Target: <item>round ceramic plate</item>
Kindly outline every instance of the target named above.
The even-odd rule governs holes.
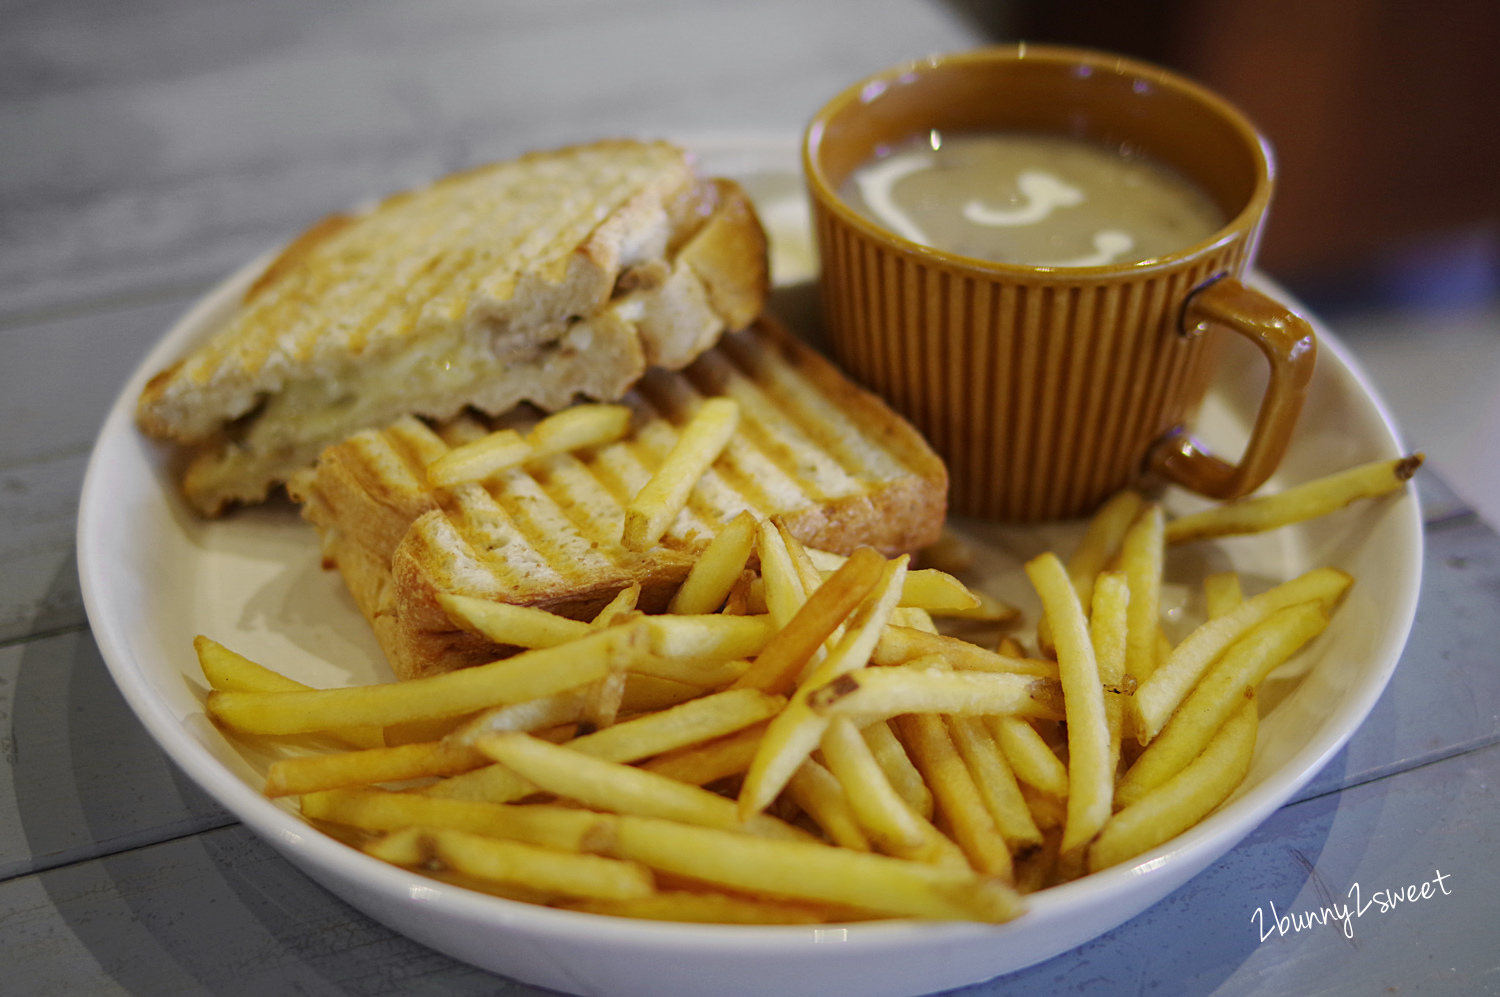
[[[1372,707],[1395,666],[1414,616],[1421,571],[1421,521],[1413,490],[1340,511],[1310,526],[1172,551],[1167,568],[1168,627],[1180,633],[1202,616],[1196,584],[1206,572],[1233,566],[1253,591],[1321,564],[1343,568],[1357,580],[1327,631],[1269,680],[1262,698],[1263,723],[1251,771],[1236,796],[1198,826],[1136,861],[1032,896],[1027,914],[1006,926],[898,921],[815,928],[685,925],[616,919],[520,904],[439,883],[376,861],[313,830],[287,805],[259,794],[269,757],[220,733],[204,716],[205,687],[190,642],[200,632],[313,686],[390,681],[390,670],[337,574],[321,570],[316,535],[284,501],[208,522],[195,518],[177,497],[167,450],[141,436],[132,425],[135,400],[148,379],[222,322],[264,261],[256,261],[209,293],[164,338],[125,385],[97,440],[82,494],[78,543],[84,598],[99,647],[128,703],[164,750],[204,789],[310,875],[373,917],[445,953],[526,982],[576,994],[656,997],[707,992],[719,995],[910,995],[946,989],[1012,971],[1076,946],[1144,910],[1209,865],[1294,794],[1343,744]],[[1272,488],[1401,451],[1392,422],[1344,348],[1321,328],[1322,352],[1299,432]],[[793,141],[712,136],[689,140],[706,172],[738,176],[761,205],[771,232],[778,284],[794,285],[813,273]],[[1080,532],[1077,523],[1028,530],[961,521],[954,526],[975,546],[979,585],[1034,612],[1019,565],[1041,549],[1069,550]],[[1236,355],[1207,401],[1197,429],[1214,446],[1234,453],[1259,402],[1259,360]],[[1169,508],[1186,509],[1194,500],[1171,494]],[[788,285],[777,300],[807,300]]]

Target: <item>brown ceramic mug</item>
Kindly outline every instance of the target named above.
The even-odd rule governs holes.
[[[853,375],[877,391],[918,426],[949,464],[953,511],[1015,522],[1077,517],[1150,472],[1212,498],[1234,498],[1252,492],[1274,471],[1290,439],[1315,362],[1315,337],[1306,320],[1240,281],[1252,259],[1271,193],[1273,169],[1265,142],[1238,110],[1197,84],[1157,67],[1113,55],[1023,44],[935,57],[888,70],[848,88],[819,111],[806,132],[803,158],[821,256],[824,312],[837,358]],[[1130,148],[1177,170],[1209,196],[1228,221],[1210,237],[1166,256],[1101,266],[1027,266],[987,262],[910,242],[852,208],[838,195],[841,184],[879,152],[936,129],[941,133],[1052,133]],[[1206,391],[1218,351],[1210,327],[1229,329],[1252,340],[1270,362],[1270,379],[1246,448],[1233,465],[1209,454],[1186,431]]]

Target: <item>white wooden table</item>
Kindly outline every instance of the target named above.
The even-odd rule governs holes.
[[[539,992],[439,956],[354,912],[276,857],[169,764],[133,718],[105,673],[81,607],[72,546],[77,494],[93,433],[127,372],[191,300],[227,272],[331,210],[474,163],[604,134],[796,133],[821,101],[854,78],[905,58],[984,40],[947,6],[914,1],[689,3],[670,0],[398,3],[57,0],[0,11],[0,445],[0,993],[25,995],[524,994]],[[1349,746],[1302,794],[1216,865],[1154,908],[1094,942],[1019,974],[970,988],[972,994],[1500,993],[1500,538],[1427,475],[1427,563],[1416,628],[1392,685]],[[1364,896],[1440,874],[1449,893],[1383,914],[1369,908],[1348,939],[1332,926],[1262,938],[1251,914],[1305,910],[1360,883]]]

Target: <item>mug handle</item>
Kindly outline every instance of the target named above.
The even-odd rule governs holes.
[[[1148,468],[1170,481],[1207,497],[1224,500],[1239,498],[1257,489],[1274,471],[1284,454],[1301,410],[1316,361],[1316,338],[1310,323],[1280,303],[1232,277],[1222,276],[1196,289],[1183,305],[1181,333],[1187,336],[1201,335],[1209,325],[1222,325],[1253,341],[1270,363],[1270,377],[1251,435],[1238,464],[1230,464],[1209,453],[1180,426],[1155,443],[1148,457]]]

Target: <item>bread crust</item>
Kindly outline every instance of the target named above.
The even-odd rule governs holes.
[[[591,453],[554,457],[492,483],[428,491],[421,477],[423,466],[447,448],[438,434],[415,420],[352,439],[325,452],[314,471],[296,478],[290,489],[324,539],[325,560],[339,568],[400,678],[419,677],[491,660],[511,650],[462,630],[441,609],[440,595],[452,593],[535,606],[587,620],[628,584],[642,584],[641,607],[661,610],[716,530],[745,507],[761,516],[782,515],[793,533],[811,546],[843,554],[868,544],[888,555],[915,550],[936,540],[946,510],[947,470],[918,433],[892,410],[772,320],[764,317],[745,332],[731,334],[679,374],[654,368],[625,399],[636,411],[632,438]],[[741,400],[741,428],[659,546],[645,552],[628,552],[618,541],[624,506],[672,442],[694,405],[715,394]],[[403,516],[410,526],[392,543]]]
[[[330,216],[287,246],[251,286],[239,315],[197,351],[152,378],[138,401],[137,420],[144,433],[193,448],[182,485],[194,509],[210,517],[235,504],[255,502],[337,440],[411,412],[443,421],[468,406],[499,414],[526,400],[551,410],[583,398],[612,401],[638,379],[650,363],[679,368],[712,344],[721,332],[747,323],[766,295],[765,239],[748,201],[734,184],[694,179],[682,150],[664,144],[613,140],[526,156],[444,178],[426,189],[394,195],[363,216]],[[621,276],[659,268],[661,280],[632,284]]]

